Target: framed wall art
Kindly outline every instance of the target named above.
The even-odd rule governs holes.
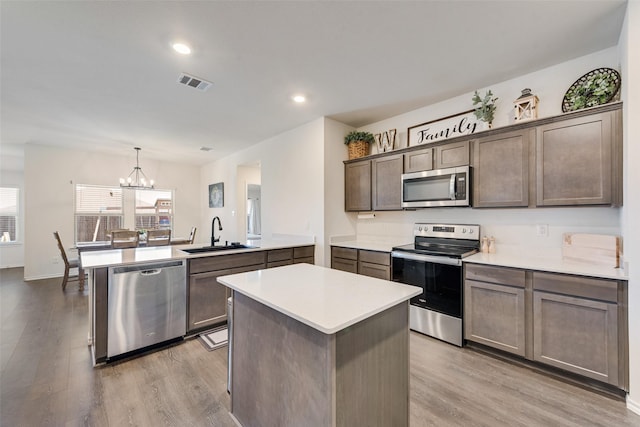
[[[221,183],[209,184],[209,208],[219,208],[224,207],[224,182],[219,182]]]
[[[483,129],[482,124],[474,115],[474,109],[461,113],[441,118],[427,122],[408,128],[407,133],[407,146],[414,146],[432,143],[454,137],[472,134]]]

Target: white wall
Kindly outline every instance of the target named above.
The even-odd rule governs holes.
[[[343,161],[348,158],[348,149],[344,143],[344,136],[355,128],[353,128],[331,119],[325,119],[324,134],[325,145],[324,168],[324,210],[325,242],[325,254],[326,266],[330,266],[330,240],[332,236],[355,235],[356,229],[355,217],[344,211],[345,186]]]
[[[317,242],[316,253],[316,263],[324,264],[322,249],[324,242],[324,182],[323,178],[324,156],[324,118],[319,118],[309,123],[276,136],[244,150],[204,166],[201,171],[201,184],[203,197],[206,197],[208,185],[217,182],[224,182],[226,189],[238,189],[238,166],[259,161],[261,167],[262,217],[262,238],[267,239],[276,234],[289,234],[315,236]],[[241,239],[236,226],[239,213],[242,209],[239,205],[237,194],[225,195],[225,206],[221,208],[208,208],[208,204],[203,205],[201,228],[209,237],[211,232],[211,219],[215,216],[220,216],[224,228],[221,240],[237,241]]]
[[[521,89],[530,88],[533,94],[537,95],[540,101],[538,118],[561,114],[561,102],[566,91],[574,81],[584,74],[596,68],[603,67],[619,68],[619,62],[617,48],[614,47],[591,54],[510,80],[496,83],[485,88],[477,88],[482,97],[489,88],[498,98],[493,127],[499,127],[515,123],[513,117],[513,101],[521,95]],[[456,97],[378,122],[364,126],[358,130],[376,133],[392,129],[397,129],[396,148],[407,147],[407,128],[433,120],[467,111],[473,108],[472,101],[473,91]],[[373,146],[372,152],[377,153],[377,147]]]
[[[446,222],[480,224],[482,233],[496,237],[497,248],[504,244],[515,244],[560,250],[562,232],[588,232],[621,235],[620,208],[597,208],[580,207],[555,209],[502,209],[440,208],[403,212],[376,213],[376,219],[357,220],[357,232],[359,236],[386,234],[391,237],[405,239],[408,244],[412,238],[412,223],[417,222]],[[603,67],[619,68],[618,50],[614,47],[513,79],[479,89],[482,95],[489,88],[498,98],[494,128],[515,123],[512,116],[513,102],[525,87],[531,88],[533,93],[539,97],[539,118],[561,114],[561,101],[568,87],[579,77],[594,68]],[[472,92],[457,97],[379,122],[365,126],[360,129],[374,133],[396,128],[398,132],[397,146],[406,147],[407,127],[472,109]],[[549,237],[537,237],[535,232],[537,223],[549,225]]]
[[[128,156],[110,156],[95,152],[64,149],[28,143],[25,148],[24,174],[25,228],[25,253],[24,272],[26,280],[58,276],[63,273],[63,264],[51,232],[59,230],[64,246],[69,247],[74,245],[74,184],[118,185],[119,177],[128,175],[135,164],[135,151]],[[187,237],[191,227],[199,222],[200,214],[199,184],[200,180],[199,167],[149,160],[142,156],[140,164],[147,177],[155,179],[157,189],[173,189],[175,197],[174,235]]]
[[[624,105],[623,117],[624,159],[624,193],[625,201],[622,213],[623,234],[625,239],[625,257],[629,267],[629,298],[628,302],[630,381],[630,392],[627,398],[627,407],[640,415],[640,228],[637,223],[640,213],[640,198],[638,190],[640,183],[640,171],[637,166],[640,159],[640,124],[637,119],[640,115],[640,58],[637,54],[640,50],[640,1],[629,1],[624,25],[619,44],[622,69],[622,93]]]

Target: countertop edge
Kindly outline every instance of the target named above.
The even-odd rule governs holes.
[[[554,258],[528,258],[534,261],[528,261],[511,257],[507,258],[498,254],[492,254],[478,253],[463,259],[463,263],[480,264],[499,267],[516,268],[528,270],[565,274],[614,280],[629,281],[628,273],[620,268],[593,266],[592,265],[569,262]]]
[[[283,241],[275,241],[266,242],[263,246],[247,248],[190,254],[181,249],[194,248],[198,248],[208,246],[202,243],[196,244],[164,246],[160,246],[152,248],[110,249],[102,251],[89,251],[80,253],[81,264],[84,269],[106,268],[110,267],[136,264],[140,263],[201,258],[272,250],[290,248],[309,246],[315,245],[316,242],[310,241],[295,241],[291,242]],[[144,259],[136,259],[136,251],[149,251],[150,249],[158,252],[158,256],[154,258]],[[105,255],[119,256],[118,260],[105,261]],[[163,248],[165,252],[169,248],[171,248],[171,255],[165,254],[161,255]]]

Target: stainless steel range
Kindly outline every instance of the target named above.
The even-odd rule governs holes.
[[[470,225],[417,223],[414,227],[414,243],[392,248],[392,259],[393,281],[417,286],[423,288],[423,293],[410,300],[410,328],[417,331],[462,347],[463,333],[463,323],[462,319],[463,307],[463,279],[462,258],[478,252],[480,245],[480,225]]]

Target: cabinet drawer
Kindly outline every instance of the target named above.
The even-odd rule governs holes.
[[[293,248],[293,255],[294,259],[301,258],[313,257],[315,248],[314,246],[305,246],[303,247],[297,247]]]
[[[359,264],[358,274],[381,279],[387,280],[391,280],[391,270],[390,266],[386,266],[378,264],[371,263],[360,261]]]
[[[257,266],[257,268],[264,268],[265,262],[266,252],[262,251],[256,252],[213,256],[194,259],[189,261],[189,270],[191,274],[239,267],[252,266]]]
[[[313,256],[310,257],[294,258],[293,264],[301,263],[315,264],[314,258]]]
[[[358,258],[358,253],[357,249],[349,248],[337,247],[333,246],[335,247],[332,247],[332,258],[335,257],[342,258],[350,260],[357,260]]]
[[[269,263],[287,260],[293,260],[293,248],[285,248],[287,249],[268,250],[267,261]]]
[[[272,262],[268,262],[267,264],[267,268],[271,268],[283,266],[288,265],[294,264],[292,259],[286,259],[288,260],[284,260]]]
[[[544,291],[604,301],[617,303],[618,295],[618,285],[616,281],[591,278],[586,277],[539,272],[533,272],[533,288],[537,291]]]
[[[339,270],[353,273],[357,273],[358,265],[357,261],[338,258],[332,257],[332,263],[331,268]]]
[[[364,250],[359,250],[359,260],[363,262],[378,264],[386,266],[391,266],[390,257],[390,252],[383,252]]]
[[[496,283],[506,285],[523,288],[525,287],[525,271],[523,270],[500,267],[496,267],[476,264],[471,264],[467,263],[465,266],[465,278],[485,282]]]

